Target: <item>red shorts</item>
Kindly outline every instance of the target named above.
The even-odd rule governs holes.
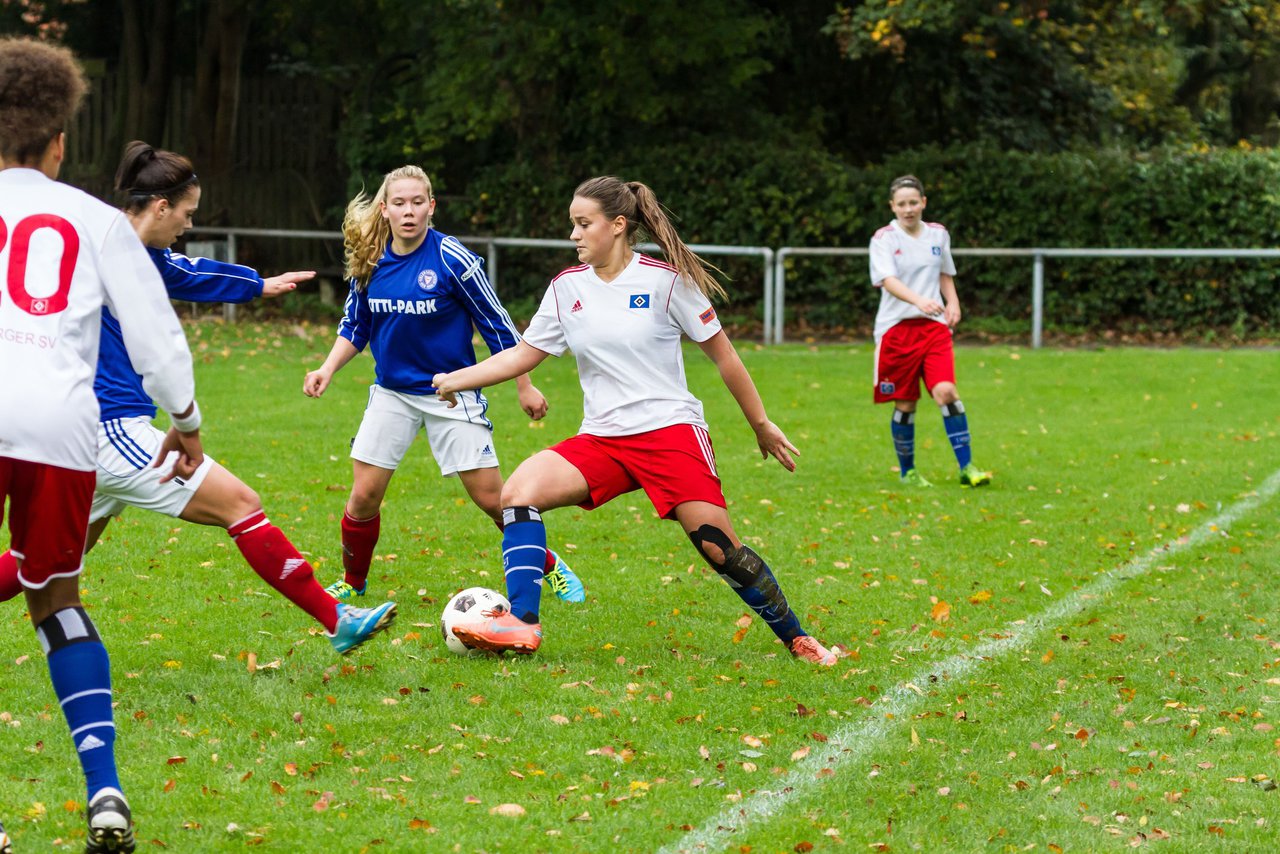
[[[96,477],[94,472],[83,472],[50,465],[0,457],[0,515],[7,496],[9,507],[10,549],[20,561],[19,579],[26,588],[41,589],[53,578],[76,576],[80,571]]]
[[[549,449],[559,454],[582,473],[589,487],[591,497],[579,506],[589,510],[601,506],[614,498],[637,489],[643,489],[661,518],[673,519],[676,506],[689,501],[702,501],[724,508],[726,504],[715,465],[714,451],[707,431],[698,425],[682,424],[630,436],[604,437],[580,434],[563,441]]]
[[[946,324],[923,318],[915,318],[902,321],[887,330],[881,338],[876,351],[874,397],[876,404],[894,400],[918,400],[920,396],[920,381],[929,391],[942,382],[955,383],[954,355],[951,330]]]

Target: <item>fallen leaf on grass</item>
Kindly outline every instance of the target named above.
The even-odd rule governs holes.
[[[489,814],[507,817],[520,817],[526,815],[526,810],[521,805],[513,803],[503,803],[495,806],[489,810]]]
[[[931,618],[935,621],[941,623],[946,622],[950,619],[951,609],[950,604],[945,601],[939,601],[931,608]]]

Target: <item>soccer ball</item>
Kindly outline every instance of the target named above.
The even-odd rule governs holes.
[[[494,590],[481,587],[472,587],[460,591],[451,598],[443,610],[441,621],[441,631],[449,651],[461,655],[472,655],[481,651],[466,646],[453,632],[454,627],[482,623],[497,613],[510,610],[510,603],[506,597]]]

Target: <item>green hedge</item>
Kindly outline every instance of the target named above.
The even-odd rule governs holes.
[[[873,232],[892,218],[885,198],[890,178],[910,171],[928,187],[929,219],[947,224],[955,247],[1272,247],[1280,243],[1280,153],[1275,151],[1170,149],[1139,153],[1115,150],[1045,154],[1007,152],[981,147],[915,150],[891,156],[881,163],[853,166],[807,146],[775,147],[703,139],[637,155],[588,156],[553,165],[511,164],[490,168],[441,213],[441,226],[456,233],[567,237],[567,204],[578,180],[607,172],[648,183],[676,217],[687,242],[771,246],[866,246]],[[1186,333],[1228,329],[1242,336],[1280,329],[1280,301],[1275,299],[1277,262],[1221,259],[1135,260],[1049,259],[1046,268],[1046,329],[1098,331],[1112,329]],[[865,333],[870,327],[879,295],[868,283],[866,259],[795,258],[787,271],[788,321],[822,334]],[[997,330],[1030,323],[1030,259],[960,258],[958,286],[967,317]],[[503,250],[500,275],[504,297],[528,309],[559,265],[573,263],[572,255]],[[721,264],[733,279],[727,314],[747,327],[760,321],[761,263],[754,259]]]

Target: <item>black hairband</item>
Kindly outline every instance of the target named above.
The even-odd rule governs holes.
[[[154,197],[166,197],[179,190],[196,182],[198,176],[193,172],[189,177],[171,187],[154,190],[143,191],[135,188],[128,191],[131,198],[138,199],[144,199]]]

